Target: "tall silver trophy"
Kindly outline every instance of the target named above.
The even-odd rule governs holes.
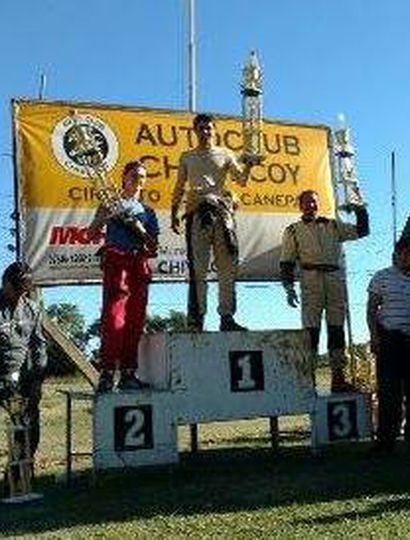
[[[255,51],[252,51],[248,59],[243,68],[241,85],[242,103],[242,124],[243,146],[243,160],[253,164],[257,164],[261,162],[263,158],[262,147],[262,133],[263,123],[262,100],[262,71]]]
[[[356,154],[352,141],[350,128],[347,126],[344,115],[340,114],[338,118],[339,125],[334,131],[334,140],[335,154],[337,162],[339,183],[343,189],[344,195],[344,200],[340,208],[342,209],[349,210],[356,206],[364,206],[364,201],[361,193],[357,174],[355,154]]]

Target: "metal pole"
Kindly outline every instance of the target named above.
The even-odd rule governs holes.
[[[14,210],[13,214],[16,233],[15,238],[16,260],[20,261],[22,258],[22,241],[21,218],[21,197],[19,181],[20,171],[19,166],[20,160],[18,155],[17,157],[17,123],[18,105],[16,101],[12,99],[11,104],[12,126],[12,150],[13,166],[14,202]]]
[[[196,109],[196,55],[195,10],[195,0],[188,0],[189,22],[189,36],[188,49],[189,69],[188,92],[188,103],[190,112],[194,112]]]
[[[331,173],[333,182],[333,191],[335,202],[336,210],[335,214],[338,219],[340,216],[340,197],[338,191],[338,187],[341,183],[344,190],[344,197],[343,206],[348,202],[346,185],[342,179],[340,157],[335,158],[335,146],[337,149],[334,133],[332,137],[329,133],[328,146],[329,144],[331,165]],[[356,381],[356,359],[354,353],[353,332],[349,296],[347,284],[347,262],[346,253],[342,245],[342,264],[344,275],[344,284],[346,303],[346,312],[347,346],[351,359],[350,368],[352,381],[354,385]],[[343,122],[345,122],[344,117],[343,118]]]
[[[391,151],[391,196],[392,216],[393,238],[393,247],[395,246],[397,239],[397,208],[396,204],[397,202],[396,179],[395,155],[395,151]]]
[[[40,80],[39,87],[38,98],[39,100],[43,100],[45,95],[46,86],[47,78],[46,80],[46,75],[44,72],[40,74]]]
[[[195,0],[188,0],[189,24],[188,58],[189,64],[188,96],[188,106],[190,112],[195,112],[196,108],[196,46],[195,23]],[[198,450],[198,424],[190,424],[191,452],[196,453]]]

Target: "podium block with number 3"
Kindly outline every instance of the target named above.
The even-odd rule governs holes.
[[[315,447],[340,441],[360,440],[371,437],[371,415],[369,401],[369,396],[365,394],[333,394],[328,396],[318,396],[316,403],[315,410],[312,416],[312,446]]]

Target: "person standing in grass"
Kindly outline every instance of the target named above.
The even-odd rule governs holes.
[[[0,291],[0,402],[6,403],[16,397],[23,397],[22,419],[29,427],[29,441],[31,457],[34,457],[40,438],[40,407],[41,393],[47,362],[46,341],[43,335],[41,321],[41,314],[38,304],[28,297],[32,289],[32,275],[31,268],[23,262],[14,262],[5,269],[2,278],[2,287]]]
[[[402,416],[403,396],[405,405],[405,440],[410,445],[410,262],[410,246],[406,239],[402,238],[396,244],[393,256],[393,265],[378,271],[371,280],[368,287],[367,320],[370,333],[371,350],[376,356],[377,393],[378,401],[378,418],[376,451],[388,453],[393,450],[396,439],[399,435]]]

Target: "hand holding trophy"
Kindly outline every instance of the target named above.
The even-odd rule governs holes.
[[[259,164],[263,161],[262,146],[262,126],[263,122],[262,115],[262,73],[258,59],[255,51],[252,51],[248,60],[243,69],[241,86],[242,102],[242,124],[243,150],[242,161],[250,166]]]

